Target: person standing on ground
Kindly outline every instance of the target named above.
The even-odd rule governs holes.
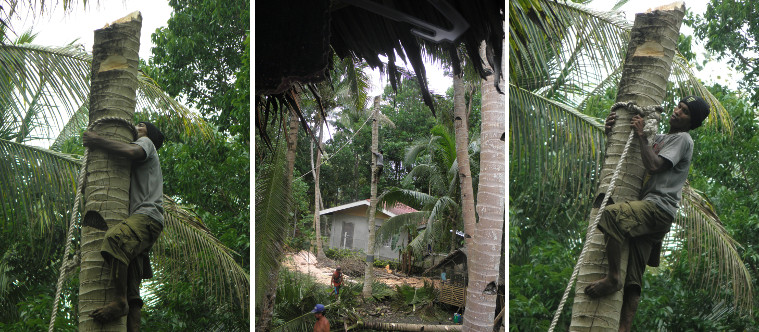
[[[334,287],[333,292],[335,293],[336,299],[339,299],[339,294],[341,286],[343,282],[343,276],[341,270],[341,266],[337,266],[335,271],[334,271],[331,279],[331,283]]]
[[[330,325],[328,319],[324,315],[325,307],[321,304],[317,304],[311,312],[314,313],[315,317],[317,320],[314,326],[314,332],[330,332]]]
[[[687,96],[680,101],[669,118],[670,129],[667,135],[656,135],[654,145],[650,146],[643,130],[645,121],[638,114],[633,117],[631,123],[640,147],[642,160],[646,173],[641,193],[641,200],[624,202],[609,205],[604,210],[597,228],[605,234],[606,252],[609,263],[609,270],[605,277],[590,284],[584,291],[591,299],[611,295],[624,287],[624,292],[619,331],[630,331],[633,319],[640,300],[642,277],[647,263],[652,266],[658,266],[662,240],[669,231],[676,214],[690,167],[694,143],[688,131],[698,128],[709,115],[709,104],[699,96]],[[620,280],[621,247],[625,239],[629,239],[629,255],[626,279]],[[617,116],[613,111],[606,119],[606,131],[608,135],[615,123]]]
[[[136,124],[137,138],[132,144],[104,138],[93,132],[87,131],[82,134],[83,146],[93,149],[101,149],[132,162],[130,190],[129,216],[121,223],[107,230],[101,248],[101,254],[110,266],[117,296],[115,300],[89,314],[101,324],[113,321],[127,314],[127,331],[140,331],[140,314],[143,302],[140,296],[139,286],[142,279],[148,279],[152,277],[148,253],[158,238],[163,228],[163,180],[157,151],[163,144],[164,136],[152,123],[145,121]]]

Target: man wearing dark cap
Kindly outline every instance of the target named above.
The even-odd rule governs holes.
[[[139,288],[141,280],[151,278],[152,272],[147,255],[163,229],[163,217],[162,196],[163,180],[157,150],[163,145],[164,135],[151,123],[146,121],[136,124],[137,138],[133,143],[125,143],[104,138],[93,132],[88,131],[82,134],[83,145],[92,149],[103,149],[132,163],[130,186],[130,197],[129,216],[121,223],[107,230],[101,248],[101,253],[106,262],[110,265],[117,294],[116,299],[103,307],[92,312],[90,316],[103,324],[127,315],[127,331],[140,331],[140,313],[143,302],[140,297]]]
[[[594,282],[585,288],[584,293],[594,299],[612,294],[624,287],[623,305],[621,314],[619,331],[629,331],[640,299],[642,276],[647,263],[652,266],[658,266],[662,240],[670,229],[682,196],[682,189],[687,178],[694,144],[689,131],[700,126],[709,114],[709,105],[699,96],[687,96],[680,101],[669,118],[670,129],[667,135],[656,135],[653,146],[649,146],[644,130],[644,119],[637,115],[633,117],[631,122],[641,150],[641,156],[646,173],[639,201],[631,201],[608,205],[603,212],[597,228],[605,234],[607,256],[609,263],[609,271],[604,278]],[[629,255],[626,279],[620,281],[621,246],[625,239],[629,239]],[[606,120],[606,132],[610,132],[618,116],[612,111]]]
[[[330,332],[330,325],[328,319],[324,315],[325,307],[321,304],[317,304],[311,312],[314,313],[315,317],[317,320],[314,326],[314,332]]]

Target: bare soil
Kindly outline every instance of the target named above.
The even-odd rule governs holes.
[[[371,318],[384,322],[420,324],[453,324],[451,317],[456,308],[447,308],[443,310],[437,306],[428,306],[421,308],[400,308],[387,301],[382,302],[367,302],[355,309],[357,314],[362,317]],[[363,279],[364,271],[364,263],[359,260],[353,260],[349,259],[336,262],[328,258],[320,261],[311,253],[306,251],[302,251],[296,254],[291,254],[286,257],[284,267],[309,275],[318,283],[330,286],[331,276],[338,264],[342,267],[345,282],[359,282]],[[424,286],[425,281],[439,287],[441,281],[423,277],[407,276],[385,268],[374,268],[375,280],[392,287],[404,284],[417,288]]]

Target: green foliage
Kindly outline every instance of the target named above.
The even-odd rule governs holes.
[[[692,26],[696,35],[705,42],[705,49],[717,53],[719,59],[726,59],[739,72],[744,74],[741,86],[751,93],[751,101],[755,106],[759,101],[759,93],[756,92],[759,85],[759,67],[754,57],[759,48],[759,18],[755,14],[759,9],[759,5],[756,1],[712,0],[708,3],[706,11],[703,15],[689,15],[686,24]]]
[[[396,286],[396,301],[412,308],[409,308],[415,311],[432,304],[437,295],[434,286],[430,283],[425,282],[423,287],[416,288],[406,284]]]
[[[250,2],[241,0],[227,1],[221,7],[217,1],[203,0],[170,0],[173,11],[167,27],[161,27],[150,36],[155,46],[146,71],[173,97],[181,95],[187,98],[188,102],[215,123],[223,133],[227,131],[233,126],[248,123],[249,113],[241,111],[243,91],[237,91],[238,88],[245,88],[244,82],[250,78],[243,73],[250,68],[244,62],[246,51],[250,48],[245,43],[250,31]],[[249,127],[235,127],[234,132],[244,133]],[[240,85],[235,84],[237,80],[241,80]]]
[[[399,263],[397,260],[389,259],[390,260],[375,259],[374,263],[373,261],[373,266],[376,267],[381,268],[385,268],[386,266],[390,266],[390,269],[394,270],[398,267]]]

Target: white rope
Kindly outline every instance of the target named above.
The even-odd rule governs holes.
[[[84,153],[77,183],[76,194],[66,238],[64,253],[59,276],[56,287],[56,291],[53,304],[49,326],[49,332],[53,332],[55,320],[57,315],[58,305],[60,298],[62,286],[70,269],[77,264],[76,260],[69,260],[68,257],[70,253],[70,242],[72,241],[80,203],[81,199],[81,192],[85,179],[86,168],[89,149],[88,147]],[[87,131],[91,130],[98,125],[105,122],[119,122],[128,126],[132,132],[134,138],[137,136],[135,128],[131,121],[122,118],[114,117],[104,117],[95,121],[87,127]]]
[[[586,253],[589,246],[591,235],[599,222],[606,205],[615,187],[615,183],[632,142],[636,131],[633,128],[628,138],[619,161],[616,166],[605,195],[597,214],[586,235],[585,243],[574,269],[556,312],[552,320],[549,332],[551,332],[555,329],[572,286],[575,282],[579,271],[579,267],[584,263]],[[639,107],[633,103],[629,103],[617,102],[611,108],[611,112],[619,108],[626,107],[627,109],[647,118],[644,132],[649,133],[651,129],[649,118],[658,120],[658,114],[653,111],[662,112],[661,106]],[[653,130],[656,130],[656,123],[654,122]]]

